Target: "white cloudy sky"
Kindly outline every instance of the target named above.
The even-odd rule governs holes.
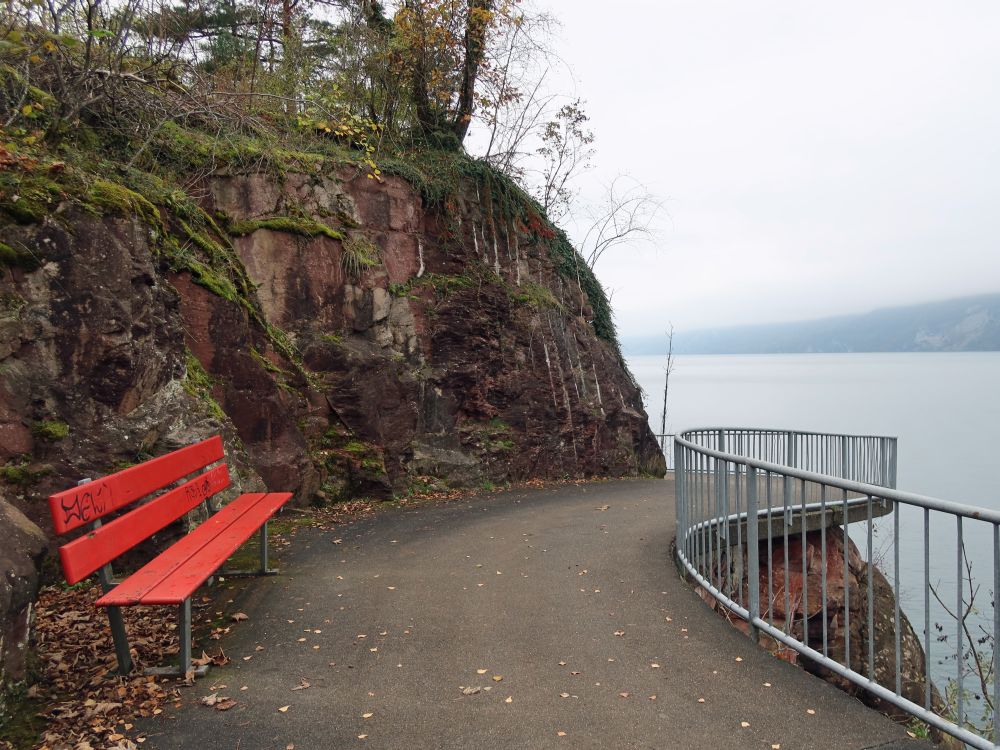
[[[657,223],[658,247],[621,251],[600,261],[597,272],[611,292],[622,335],[661,332],[669,320],[680,330],[707,326],[799,319],[974,293],[1000,291],[1000,3],[995,0],[841,0],[837,2],[681,0],[535,0],[560,20],[558,48],[567,65],[558,86],[586,98],[598,149],[594,168],[582,183],[583,199],[597,197],[600,184],[623,172],[639,179],[664,200],[666,212]]]

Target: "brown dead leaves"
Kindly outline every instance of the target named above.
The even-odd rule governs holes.
[[[212,693],[211,695],[202,697],[200,701],[202,705],[208,706],[220,711],[225,711],[230,709],[237,705],[236,701],[226,696],[221,696],[217,693]]]
[[[60,748],[87,749],[127,748],[133,750],[142,746],[147,739],[134,731],[133,718],[161,715],[167,706],[180,704],[178,681],[161,681],[142,674],[143,667],[168,665],[176,661],[178,648],[176,618],[171,610],[160,607],[130,607],[122,610],[136,668],[127,678],[118,675],[114,648],[105,611],[93,605],[100,592],[97,586],[84,585],[68,589],[47,586],[40,593],[34,627],[38,658],[38,679],[31,689],[31,697],[43,705],[39,715],[47,721],[37,746],[41,750]],[[221,649],[214,655],[204,651],[192,662],[221,666],[230,660]],[[228,710],[237,704],[232,698],[216,695],[211,707],[217,710]],[[212,616],[203,602],[196,602],[193,614],[196,629],[204,616]]]
[[[137,668],[129,677],[118,676],[114,649],[105,612],[93,603],[100,594],[98,587],[86,585],[67,590],[57,587],[46,587],[41,591],[36,612],[35,635],[39,660],[39,675],[31,695],[45,706],[39,714],[48,722],[39,740],[38,748],[136,748],[146,740],[142,735],[127,737],[133,716],[148,717],[161,714],[165,705],[178,699],[178,692],[174,684],[162,684],[140,672],[143,667],[165,664],[175,659],[178,646],[175,619],[160,608],[134,607],[122,610]]]

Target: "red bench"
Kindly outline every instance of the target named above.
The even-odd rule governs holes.
[[[273,573],[267,567],[267,521],[291,497],[291,493],[246,493],[218,510],[209,499],[231,484],[226,463],[206,468],[225,457],[221,438],[216,436],[97,480],[85,480],[76,487],[48,497],[55,532],[60,536],[90,523],[92,529],[61,547],[59,551],[66,582],[73,585],[96,571],[104,593],[95,604],[107,608],[120,671],[126,675],[133,669],[130,651],[119,607],[134,605],[178,605],[180,631],[180,668],[152,668],[149,673],[187,675],[191,670],[191,595],[258,529],[260,533],[260,574]],[[121,582],[114,582],[110,562],[203,503],[211,517]],[[195,473],[199,474],[104,523],[101,519]]]

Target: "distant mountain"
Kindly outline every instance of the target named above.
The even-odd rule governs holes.
[[[1000,293],[876,310],[869,313],[805,321],[699,330],[688,332],[678,331],[673,339],[676,353],[712,354],[859,352],[976,351],[1000,351]],[[622,338],[623,349],[629,354],[663,354],[666,347],[665,336]]]

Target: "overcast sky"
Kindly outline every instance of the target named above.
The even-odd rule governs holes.
[[[842,0],[836,3],[696,0],[615,0],[536,0],[560,20],[558,50],[570,69],[560,72],[559,88],[585,97],[596,139],[595,167],[583,181],[583,200],[597,198],[601,184],[624,172],[638,179],[664,200],[666,212],[657,223],[658,249],[621,249],[599,262],[597,273],[611,293],[621,335],[661,332],[671,320],[677,329],[812,318],[897,304],[1000,290],[1000,1]]]

